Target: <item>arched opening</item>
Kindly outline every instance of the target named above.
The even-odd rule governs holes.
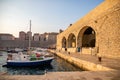
[[[82,40],[82,47],[95,47],[96,38],[94,37],[96,37],[95,32],[91,27],[88,27],[88,29],[87,27],[83,33]]]
[[[67,38],[63,37],[62,42],[62,48],[66,48],[66,39]]]
[[[90,28],[92,27],[86,26],[82,28],[78,34],[77,41],[77,47],[82,47],[80,48],[85,47],[95,47],[96,41],[96,34],[94,30],[95,29]]]
[[[75,48],[76,46],[76,38],[74,34],[72,32],[68,37],[68,47],[71,48]]]

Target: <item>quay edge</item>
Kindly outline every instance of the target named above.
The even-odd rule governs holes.
[[[73,57],[69,56],[66,55],[61,52],[58,52],[54,50],[47,50],[50,52],[57,55],[58,56],[67,61],[73,65],[74,65],[84,70],[93,71],[115,71],[115,69],[112,69],[108,67],[105,67],[99,64],[97,64],[87,61]]]

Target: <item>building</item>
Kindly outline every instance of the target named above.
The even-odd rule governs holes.
[[[32,32],[27,32],[27,35],[24,31],[20,31],[22,32],[19,32],[19,38],[14,38],[14,36],[10,34],[0,34],[0,50],[4,50],[18,48],[28,48],[29,44],[29,40],[28,42],[29,38],[29,34],[31,38],[31,47],[41,47],[46,48],[51,47],[52,49],[53,46],[56,47],[56,37],[57,33],[45,33],[43,34],[35,33],[32,38]],[[33,41],[32,39],[33,37]]]
[[[49,40],[53,41],[57,41],[56,40],[58,33],[52,32],[50,33],[45,33],[40,35],[40,39],[43,41],[51,41]]]
[[[59,33],[55,33],[54,32],[46,34],[46,39],[49,40],[56,41],[57,35]]]
[[[71,52],[76,53],[76,52],[82,54],[86,54],[99,55],[107,57],[120,57],[120,0],[106,0],[103,2],[81,19],[77,21],[61,33],[57,36],[57,50],[59,50]]]
[[[11,34],[0,34],[0,40],[14,40],[16,38]]]
[[[35,33],[33,36],[33,41],[40,41],[40,34],[39,33]]]
[[[25,40],[26,38],[26,33],[24,31],[20,31],[19,34],[19,39],[21,40]]]
[[[31,40],[33,40],[32,36],[32,32],[28,31],[26,35],[26,40],[29,40],[29,36]]]
[[[42,34],[40,34],[40,41],[46,41],[46,33]]]

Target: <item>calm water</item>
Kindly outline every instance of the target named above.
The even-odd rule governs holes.
[[[6,72],[11,75],[17,75],[15,74],[20,75],[40,75],[45,73],[46,71],[49,72],[64,71],[82,71],[82,70],[70,64],[64,60],[63,60],[60,58],[56,56],[55,57],[55,58],[52,62],[50,66],[42,67],[31,68],[27,67],[29,68],[24,67],[20,68],[15,68],[9,67],[11,68],[2,67],[2,65],[6,63],[7,53],[5,52],[0,52],[1,55],[2,53],[2,56],[0,56],[0,72]]]

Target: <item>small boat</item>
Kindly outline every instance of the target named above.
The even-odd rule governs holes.
[[[10,67],[34,67],[41,66],[50,65],[51,61],[55,58],[53,57],[44,57],[43,55],[41,56],[37,55],[39,54],[35,55],[37,54],[27,55],[20,53],[18,54],[8,54],[7,63],[7,65],[5,66]]]
[[[22,61],[8,60],[7,63],[7,67],[34,67],[41,66],[50,65],[50,64],[54,57],[47,57],[49,58],[45,58],[41,60],[29,61]]]
[[[12,49],[10,49],[6,51],[8,52],[6,53],[18,53],[18,52]]]
[[[23,52],[23,49],[17,48],[13,49],[8,49],[7,52],[10,53],[14,53]]]
[[[0,54],[0,56],[3,56],[3,54]]]
[[[41,48],[36,48],[36,49],[31,52],[37,54],[38,54],[46,56],[50,56],[48,57],[53,56],[52,54],[48,53],[47,49]]]

